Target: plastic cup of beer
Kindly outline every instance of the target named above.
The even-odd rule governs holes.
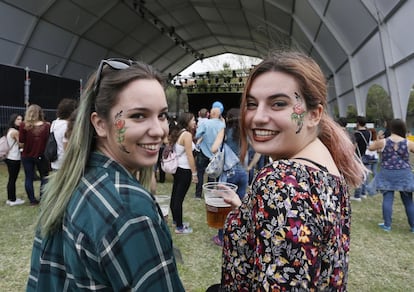
[[[166,195],[155,195],[154,197],[159,205],[163,215],[165,221],[168,221],[168,217],[170,206],[170,196]]]
[[[222,197],[223,193],[231,191],[237,191],[237,185],[225,182],[210,182],[203,184],[203,189],[206,207],[207,221],[207,225],[210,227],[219,229],[223,228],[226,218],[228,214],[232,209],[231,205],[226,203]]]

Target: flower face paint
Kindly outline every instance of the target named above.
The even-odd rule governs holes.
[[[131,153],[124,147],[123,143],[125,139],[125,131],[126,133],[125,121],[122,117],[123,111],[119,111],[115,116],[115,120],[114,124],[116,129],[117,139],[117,141],[121,150],[127,153]]]
[[[303,126],[303,120],[306,113],[305,109],[304,108],[303,99],[299,96],[297,92],[295,92],[295,97],[297,101],[293,108],[293,112],[291,116],[291,119],[297,123],[297,127],[296,134],[298,134],[301,130]]]

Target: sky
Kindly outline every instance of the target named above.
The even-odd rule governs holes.
[[[199,73],[203,73],[209,71],[218,71],[223,69],[223,63],[229,63],[231,69],[249,68],[254,65],[260,62],[261,60],[257,58],[246,56],[239,55],[228,53],[225,54],[220,55],[213,57],[204,59],[203,61],[197,61],[191,65],[181,72],[179,74],[182,76],[191,76],[192,72]]]

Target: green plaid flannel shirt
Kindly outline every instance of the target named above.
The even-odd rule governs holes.
[[[116,162],[98,153],[92,153],[87,169],[69,203],[64,217],[62,229],[46,238],[40,238],[38,231],[34,240],[27,291],[185,291],[179,278],[173,251],[171,234],[152,195],[147,192],[132,175]]]

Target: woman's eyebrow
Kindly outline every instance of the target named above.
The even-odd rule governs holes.
[[[274,93],[276,94],[272,94],[266,97],[268,99],[272,99],[280,97],[285,97],[291,99],[293,98],[289,95],[285,93]],[[256,97],[251,94],[249,94],[245,96],[247,97],[245,98],[251,98],[256,99]]]
[[[127,112],[144,111],[147,112],[152,111],[152,109],[145,107],[135,107],[133,108],[127,109]],[[160,112],[168,111],[168,107],[165,107],[161,109]]]

